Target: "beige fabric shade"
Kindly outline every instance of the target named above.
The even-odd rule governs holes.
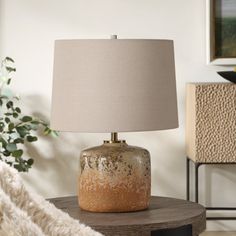
[[[55,44],[54,67],[51,120],[51,127],[56,130],[64,131],[85,132],[114,132],[137,131],[145,131],[169,129],[178,127],[175,73],[173,41],[169,40],[115,39],[83,39],[79,40],[57,40]]]

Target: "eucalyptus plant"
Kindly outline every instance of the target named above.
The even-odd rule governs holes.
[[[24,115],[18,105],[20,98],[12,93],[9,87],[12,79],[12,74],[17,70],[14,66],[14,61],[11,57],[7,57],[1,62],[0,73],[0,159],[16,169],[20,172],[27,172],[32,166],[34,162],[33,158],[28,158],[24,157],[24,153],[23,146],[27,142],[29,143],[38,141],[37,132],[42,126],[44,135],[58,136],[56,132],[50,129],[48,123],[41,119],[28,115]]]

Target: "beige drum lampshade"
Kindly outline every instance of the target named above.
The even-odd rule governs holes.
[[[178,127],[177,107],[175,73],[173,41],[169,40],[118,39],[82,39],[80,40],[57,40],[55,44],[54,67],[52,102],[51,125],[53,129],[64,131],[85,132],[114,132],[137,131],[145,131],[169,129]]]

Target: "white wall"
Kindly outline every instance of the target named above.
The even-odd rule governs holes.
[[[121,38],[164,38],[175,39],[175,49],[178,97],[180,128],[175,130],[155,132],[137,133],[125,133],[121,135],[130,144],[142,146],[150,150],[152,157],[152,194],[183,198],[185,197],[185,161],[184,142],[185,86],[186,82],[209,81],[223,81],[215,72],[225,68],[207,66],[205,62],[205,0],[98,0],[39,0],[0,0],[0,54],[1,58],[7,55],[12,57],[16,60],[17,72],[13,81],[14,89],[22,95],[22,101],[25,105],[24,111],[39,115],[49,120],[52,78],[53,48],[54,40],[64,38],[109,38],[109,34],[116,34]],[[46,197],[52,197],[75,194],[77,186],[77,176],[78,158],[80,150],[90,146],[98,145],[109,135],[99,134],[71,134],[67,133],[54,140],[43,137],[31,147],[27,147],[28,155],[35,158],[35,164],[28,174],[24,174],[25,182],[39,193]],[[202,185],[200,199],[202,203],[221,205],[236,205],[235,198],[235,188],[236,177],[234,168],[218,167],[216,170],[202,168],[200,181]],[[208,229],[236,229],[233,222],[208,224]]]

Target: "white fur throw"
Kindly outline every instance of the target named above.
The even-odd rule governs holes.
[[[79,221],[72,218],[66,213],[60,210],[37,194],[27,191],[17,171],[0,160],[0,236],[72,236],[101,236],[101,234],[96,232],[89,227],[79,223]]]

